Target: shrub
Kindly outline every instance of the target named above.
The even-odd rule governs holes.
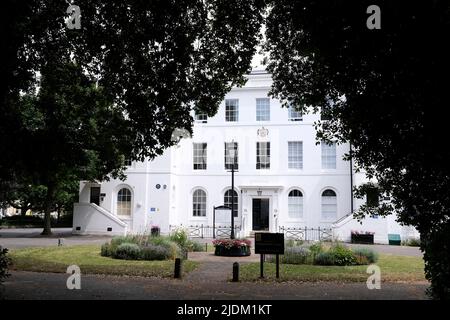
[[[139,246],[137,244],[133,243],[123,243],[119,245],[115,251],[114,256],[114,258],[120,259],[133,260],[138,260],[141,256],[141,250]]]
[[[403,245],[409,246],[420,247],[420,239],[418,238],[412,238],[405,240],[403,243]]]
[[[134,236],[129,235],[125,236],[117,236],[112,238],[110,243],[112,247],[117,247],[122,244],[125,243],[133,243],[138,244],[137,238]]]
[[[174,233],[173,233],[169,236],[170,240],[174,242],[179,245],[181,249],[188,250],[188,246],[189,242],[188,234],[186,230],[181,228],[177,228],[179,229],[176,229]]]
[[[8,249],[6,248],[2,248],[0,245],[0,285],[4,280],[4,279],[11,275],[8,272],[8,268],[11,263],[11,261],[7,254],[8,253]]]
[[[320,253],[324,252],[324,248],[322,243],[320,242],[318,242],[309,246],[309,249],[312,255],[314,256]]]
[[[281,262],[287,264],[307,264],[309,261],[309,257],[311,256],[311,252],[308,248],[302,247],[296,246],[298,247],[289,247],[285,249],[285,253],[281,257]],[[271,259],[275,260],[273,255]]]
[[[167,237],[160,236],[158,237],[149,237],[148,241],[148,245],[156,245],[164,247],[168,250],[169,254],[169,259],[174,259],[182,256],[181,251],[181,249],[179,245],[171,240]]]
[[[200,243],[196,241],[190,241],[190,246],[191,251],[196,252],[204,252],[205,250],[205,245]]]
[[[159,245],[149,245],[147,246],[142,248],[141,251],[141,258],[144,260],[165,260],[170,258],[170,252],[167,247],[166,247]]]
[[[299,246],[303,244],[303,241],[302,240],[298,240],[290,239],[286,241],[285,242],[285,246],[286,248]]]
[[[366,264],[374,263],[378,261],[378,253],[377,253],[371,249],[367,248],[355,248],[352,250],[356,260],[357,264],[363,265]]]
[[[110,244],[108,243],[104,243],[101,247],[101,256],[108,257],[114,256],[113,255],[112,248]]]
[[[335,265],[334,256],[331,252],[327,251],[329,252],[319,252],[314,258],[314,264],[321,265]]]
[[[343,245],[339,244],[337,244],[330,248],[328,252],[330,254],[333,256],[334,264],[340,266],[353,265],[357,263],[356,258],[354,254],[350,249]]]

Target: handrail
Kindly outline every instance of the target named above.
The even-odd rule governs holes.
[[[353,212],[351,212],[343,216],[331,224],[333,225],[337,224],[342,221],[349,217],[349,216],[353,215]]]

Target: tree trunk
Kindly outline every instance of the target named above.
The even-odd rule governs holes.
[[[51,213],[53,198],[54,189],[53,185],[49,184],[48,183],[47,190],[47,194],[45,202],[44,217],[44,227],[43,231],[40,235],[50,235],[52,234],[51,227]]]

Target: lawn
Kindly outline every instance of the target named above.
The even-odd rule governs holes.
[[[174,265],[174,261],[137,261],[113,259],[108,257],[102,257],[100,254],[100,245],[85,245],[81,246],[70,246],[56,247],[34,248],[12,250],[10,253],[13,263],[11,270],[46,272],[65,273],[69,265],[79,265],[82,274],[98,274],[119,275],[140,276],[151,277],[149,276],[168,277],[173,277]],[[183,261],[183,272],[189,272],[195,269],[199,264],[191,261]]]
[[[366,273],[367,266],[328,266],[306,265],[280,264],[280,277],[279,281],[302,281],[306,282],[329,281],[355,282],[366,281],[370,274]],[[381,268],[381,282],[408,282],[425,281],[424,272],[424,263],[422,258],[418,257],[400,256],[388,255],[380,255],[379,260],[376,264]],[[240,268],[240,277],[242,281],[254,281],[259,280],[260,270],[260,263],[249,263],[247,264],[242,264]],[[271,281],[276,280],[275,275],[275,263],[264,263],[264,272],[265,280]]]

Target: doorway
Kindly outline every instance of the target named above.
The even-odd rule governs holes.
[[[268,231],[269,229],[269,199],[267,198],[254,198],[253,200],[252,198],[253,226],[253,230],[264,231]]]
[[[95,187],[91,186],[90,189],[90,203],[94,203],[99,206],[100,204],[100,187]]]

